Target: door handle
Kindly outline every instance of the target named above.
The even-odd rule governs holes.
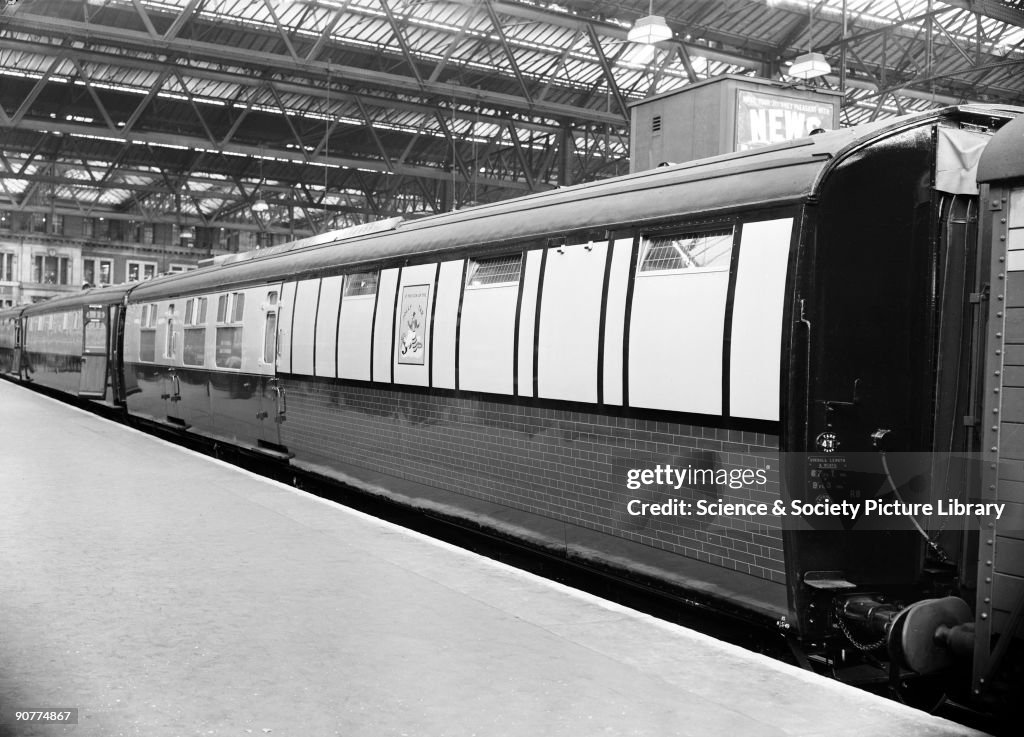
[[[286,418],[287,406],[287,399],[285,391],[279,384],[275,383],[274,389],[276,396],[276,405],[277,411],[275,419],[275,422],[280,423],[284,422]]]

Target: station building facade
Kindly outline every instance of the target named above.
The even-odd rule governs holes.
[[[196,246],[194,229],[183,230],[174,225],[111,220],[100,217],[72,216],[53,214],[0,212],[0,308],[44,301],[52,297],[81,290],[85,286],[105,286],[150,279],[160,274],[196,269],[198,261],[224,249],[215,249],[209,240]]]

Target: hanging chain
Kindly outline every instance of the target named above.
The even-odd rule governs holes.
[[[888,638],[888,634],[883,634],[877,641],[869,643],[863,643],[857,640],[847,626],[840,612],[840,607],[837,601],[834,614],[838,628],[852,645],[857,649],[865,652],[877,649],[885,645]]]

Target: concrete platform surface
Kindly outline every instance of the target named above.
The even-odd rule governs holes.
[[[964,728],[527,574],[273,483],[0,381],[0,735],[317,735],[440,737],[641,735],[710,737],[978,735]],[[44,708],[78,708],[78,725],[40,725],[14,721],[14,711]]]

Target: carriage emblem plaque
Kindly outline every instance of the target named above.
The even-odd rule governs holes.
[[[398,330],[398,363],[403,364],[424,365],[426,349],[426,332],[427,318],[426,313],[430,290],[430,284],[404,286],[402,293],[402,299]]]

